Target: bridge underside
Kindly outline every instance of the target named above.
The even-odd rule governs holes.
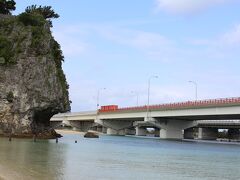
[[[70,125],[75,129],[83,132],[87,132],[90,128],[96,125],[94,121],[92,120],[88,121],[69,121]]]
[[[134,118],[124,119],[118,118],[120,119],[105,119],[97,120],[96,122],[104,127],[108,128],[107,129],[107,134],[110,135],[121,135],[132,134],[136,132],[132,129],[134,121],[144,121],[144,119],[142,118]]]
[[[236,125],[230,125],[232,124],[227,125],[221,124],[204,124],[206,125],[200,124],[202,125],[198,125],[197,127],[202,128],[211,128],[226,129],[240,129],[240,124]]]

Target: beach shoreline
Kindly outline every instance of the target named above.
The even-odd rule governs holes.
[[[83,136],[87,133],[85,132],[72,130],[66,129],[55,129],[56,132],[64,136],[65,135],[71,134],[72,135],[79,135]],[[103,133],[95,131],[90,130],[87,132],[92,132],[98,134],[98,135],[102,135]]]
[[[66,129],[55,129],[55,130],[58,134],[65,135],[70,134],[79,135],[83,135],[86,133],[81,131],[77,131]]]

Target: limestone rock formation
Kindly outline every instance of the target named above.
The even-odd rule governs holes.
[[[84,138],[99,138],[99,135],[94,132],[88,132],[84,134]]]
[[[62,63],[63,59],[62,52],[60,49],[60,45],[56,42],[51,34],[49,22],[41,17],[8,16],[4,15],[0,15],[0,134],[24,137],[31,137],[35,134],[45,134],[51,138],[51,136],[55,136],[53,131],[50,127],[50,118],[57,113],[70,111],[70,105],[68,95],[68,85],[62,69]]]

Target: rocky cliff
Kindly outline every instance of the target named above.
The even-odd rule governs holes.
[[[68,85],[62,69],[62,63],[63,59],[62,52],[60,49],[60,45],[56,42],[51,34],[49,22],[41,17],[28,16],[24,15],[12,16],[0,15],[0,135],[8,135],[24,137],[31,137],[35,135],[45,138],[56,136],[54,132],[50,127],[50,118],[56,113],[69,111],[70,107],[68,95]]]

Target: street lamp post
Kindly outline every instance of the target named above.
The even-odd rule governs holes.
[[[138,92],[132,91],[130,92],[134,94],[135,94],[137,99],[136,100],[136,104],[138,107],[139,101],[139,96]]]
[[[197,102],[198,98],[198,86],[196,82],[194,81],[187,81],[190,83],[194,84],[195,88],[195,99]]]
[[[147,121],[149,118],[149,110],[150,96],[150,87],[151,79],[154,78],[158,78],[158,76],[150,76],[148,80],[148,96],[147,109]]]
[[[100,88],[99,90],[98,88],[97,95],[97,106],[96,104],[97,108],[96,111],[97,109],[96,116],[96,121],[97,119],[98,113],[99,105],[100,91],[102,90],[106,90],[106,88]]]

